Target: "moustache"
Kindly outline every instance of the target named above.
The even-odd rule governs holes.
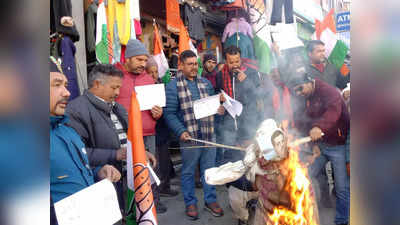
[[[60,104],[67,104],[68,102],[68,98],[62,98],[61,100],[57,101],[56,105],[57,103],[57,105]]]

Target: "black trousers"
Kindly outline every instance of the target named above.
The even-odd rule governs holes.
[[[159,145],[156,145],[156,158],[158,163],[157,167],[156,172],[159,177],[161,182],[159,188],[159,190],[166,190],[170,188],[171,170],[173,170],[173,165],[171,160],[170,151],[168,148],[169,146],[169,142],[164,143]]]
[[[273,25],[274,25],[277,23],[281,23],[282,21],[282,8],[284,5],[285,9],[285,23],[287,24],[292,23],[294,22],[293,13],[293,0],[274,0],[273,2],[273,6],[270,24]]]

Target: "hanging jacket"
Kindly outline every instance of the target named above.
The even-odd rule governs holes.
[[[204,28],[206,23],[203,14],[200,9],[199,7],[193,7],[188,4],[184,4],[184,17],[188,27],[189,36],[193,39],[196,40],[203,40],[205,37],[205,32]]]
[[[222,42],[225,42],[227,38],[231,37],[233,35],[237,33],[235,32],[240,32],[252,38],[253,38],[253,32],[252,28],[248,22],[242,17],[240,18],[232,18],[231,21],[225,27],[222,38]]]
[[[155,83],[154,82],[153,78],[145,72],[139,75],[135,75],[125,70],[122,64],[118,63],[114,65],[124,73],[124,77],[122,83],[119,96],[117,97],[116,101],[125,107],[125,110],[129,112],[131,100],[131,96],[132,92],[136,86],[150,85]],[[157,121],[152,117],[151,110],[141,111],[142,124],[143,128],[143,136],[148,136],[155,135],[155,127]]]
[[[226,48],[232,45],[239,47],[241,50],[241,57],[243,58],[256,59],[254,50],[253,43],[252,39],[248,36],[240,32],[237,32],[239,33],[233,35],[226,39],[225,43],[224,44],[224,48]],[[238,37],[239,35],[239,39],[238,41]]]
[[[68,80],[68,85],[67,89],[71,94],[69,99],[72,100],[80,95],[80,92],[78,84],[77,74],[75,60],[75,56],[76,48],[73,42],[68,36],[64,36],[64,37],[61,41],[60,45],[62,62],[62,69]]]
[[[80,137],[73,128],[68,127],[64,124],[68,121],[68,116],[60,116],[56,117],[50,117],[50,191],[53,202],[56,202],[73,194],[95,183],[95,176],[101,167],[93,169],[89,166],[89,162],[86,153],[85,146]]]
[[[72,7],[71,0],[58,0],[54,1],[50,1],[50,32],[53,33],[58,32],[69,36],[73,42],[75,42],[79,41],[80,37],[75,25],[75,21],[74,20],[74,25],[72,27],[68,27],[61,25],[61,18],[64,17],[72,17]]]

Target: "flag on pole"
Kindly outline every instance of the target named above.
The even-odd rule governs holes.
[[[341,67],[345,67],[344,62],[345,58],[348,51],[349,50],[345,43],[337,38],[335,22],[334,17],[334,13],[333,8],[327,15],[322,22],[316,20],[316,29],[312,39],[318,39],[324,42],[326,51],[325,53],[328,59],[332,64],[336,66],[336,68],[342,72],[342,75],[347,75],[348,69]],[[344,71],[347,74],[343,74]]]
[[[181,20],[180,24],[179,43],[179,49],[178,47],[179,56],[183,51],[188,50],[190,50],[194,52],[196,54],[198,63],[199,65],[198,71],[198,75],[201,75],[203,70],[200,57],[199,58],[197,50],[195,47],[192,42],[190,38],[187,30],[182,21]]]
[[[97,12],[97,16],[96,21],[97,19],[96,30],[96,57],[98,62],[106,64],[110,63],[108,55],[108,47],[109,43],[107,37],[107,22],[106,11],[105,6],[103,0],[100,0],[99,3]]]
[[[127,165],[127,179],[128,191],[132,197],[134,192],[134,198],[129,202],[127,214],[127,225],[136,224],[141,225],[146,225],[150,224],[154,225],[158,224],[155,205],[154,205],[152,189],[151,190],[150,172],[147,163],[143,138],[141,112],[135,91],[133,91],[131,97],[131,106],[128,115],[129,119],[128,132]],[[132,218],[134,208],[136,208],[136,217],[137,218]]]
[[[253,43],[254,48],[256,57],[259,63],[259,72],[265,73],[269,73],[271,69],[273,61],[273,55],[271,49],[272,43],[270,27],[268,24],[268,19],[266,12],[265,1],[261,0],[248,0],[248,6],[250,18],[250,23],[253,29],[254,34]]]
[[[153,40],[154,46],[154,50],[153,55],[156,62],[158,66],[159,77],[164,81],[164,80],[168,80],[170,79],[169,68],[168,62],[163,51],[163,47],[158,29],[157,24],[153,20],[154,34]],[[168,76],[165,79],[164,76]]]

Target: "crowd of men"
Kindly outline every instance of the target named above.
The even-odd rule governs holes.
[[[201,185],[204,192],[204,208],[216,217],[224,216],[224,211],[218,203],[215,186],[207,184],[204,177],[204,170],[230,162],[234,162],[243,159],[245,152],[220,148],[202,148],[198,143],[191,141],[192,138],[210,141],[232,146],[246,147],[252,143],[257,128],[265,119],[272,118],[284,126],[285,131],[292,133],[297,137],[311,136],[312,141],[310,145],[302,146],[304,163],[309,165],[309,175],[318,181],[321,192],[321,204],[329,193],[326,174],[325,165],[329,160],[333,170],[336,201],[335,224],[348,224],[350,198],[348,165],[349,161],[349,135],[350,121],[348,104],[349,98],[349,90],[344,90],[350,78],[343,75],[326,59],[324,45],[321,41],[310,41],[305,49],[307,58],[300,53],[290,54],[281,51],[275,46],[276,63],[270,74],[262,74],[257,71],[257,66],[245,62],[241,57],[241,50],[233,45],[224,49],[224,64],[218,64],[214,54],[206,54],[203,58],[203,74],[198,74],[198,57],[193,51],[187,50],[182,52],[179,57],[179,71],[176,77],[165,85],[166,107],[155,106],[150,110],[141,111],[143,135],[147,156],[162,183],[152,187],[157,213],[167,213],[167,207],[160,202],[160,196],[173,197],[182,192],[185,204],[185,212],[189,219],[194,220],[199,218],[196,193],[196,172],[198,168]],[[131,94],[136,86],[161,83],[157,69],[157,64],[140,41],[131,39],[127,44],[124,64],[109,65],[99,64],[88,74],[88,89],[79,97],[68,103],[67,81],[56,59],[50,60],[50,90],[51,194],[52,202],[56,202],[88,186],[101,179],[108,178],[115,183],[121,210],[125,212],[126,171],[128,116]],[[245,176],[227,185],[232,210],[239,224],[247,224],[250,216],[244,206],[238,206],[233,196],[239,196],[244,192],[256,193],[253,185]],[[193,101],[219,94],[221,103],[217,114],[200,119],[194,118]],[[173,167],[168,146],[174,139],[178,140],[182,159],[181,176],[181,190],[173,190],[170,183]],[[244,108],[240,116],[232,117],[221,104],[226,100],[222,92],[241,103]]]

